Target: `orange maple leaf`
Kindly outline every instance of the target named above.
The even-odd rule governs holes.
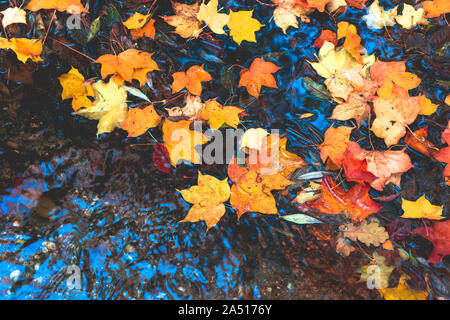
[[[176,167],[179,160],[186,160],[195,164],[201,164],[201,157],[195,149],[196,146],[206,143],[208,141],[207,137],[200,132],[190,129],[191,121],[185,120],[181,120],[176,122],[165,119],[162,129],[163,133],[163,140],[168,151],[171,160],[171,164]]]
[[[22,63],[26,63],[29,58],[34,62],[38,62],[43,61],[41,57],[42,49],[42,43],[40,39],[15,38],[11,38],[10,40],[4,38],[0,38],[0,49],[11,49],[16,53],[17,59],[21,61]]]
[[[250,169],[249,167],[241,167],[236,161],[234,157],[228,166],[228,175],[234,183],[231,188],[230,204],[235,209],[239,220],[245,212],[257,212],[265,214],[277,214],[278,212],[276,205],[276,202],[271,192],[273,190],[282,190],[293,183],[280,174],[263,174],[254,169]]]
[[[447,163],[447,164],[444,170],[444,176],[449,177],[450,177],[450,120],[446,128],[442,134],[441,139],[443,143],[447,143],[449,146],[445,147],[434,153],[433,154],[434,158],[439,161]]]
[[[321,48],[325,41],[327,41],[331,43],[336,46],[338,43],[337,37],[335,32],[332,31],[327,29],[323,29],[321,32],[320,36],[316,39],[313,45],[314,47]]]
[[[198,176],[198,185],[190,187],[192,188],[179,191],[184,199],[185,200],[193,205],[190,209],[187,216],[180,222],[192,222],[205,221],[208,230],[217,224],[225,213],[225,207],[223,203],[229,199],[230,195],[230,187],[228,183],[228,179],[221,180],[209,175],[202,175],[199,171]]]
[[[154,24],[155,20],[153,19],[148,20],[151,14],[143,15],[137,12],[136,12],[123,24],[129,29],[133,39],[137,39],[141,38],[145,36],[154,39],[156,30],[155,32]]]
[[[379,86],[382,87],[388,82],[394,82],[398,86],[407,90],[414,89],[420,84],[421,80],[414,74],[406,72],[406,61],[387,62],[383,62],[378,59],[370,69],[370,75],[372,80],[378,83]]]
[[[27,5],[26,9],[33,11],[37,11],[41,9],[55,9],[61,12],[66,11],[72,14],[78,14],[84,12],[88,12],[81,3],[81,0],[31,0],[29,4]]]
[[[247,87],[249,94],[257,98],[259,97],[260,91],[262,86],[273,88],[278,88],[276,81],[272,74],[278,71],[281,68],[271,62],[266,62],[261,58],[255,58],[250,66],[249,70],[242,70],[240,76],[239,86],[243,86]]]
[[[120,124],[121,128],[128,132],[128,137],[135,137],[139,136],[143,134],[150,128],[156,127],[160,122],[162,118],[156,111],[153,105],[149,105],[144,108],[130,108],[128,111],[128,116]]]
[[[338,167],[342,167],[342,162],[344,158],[344,153],[347,148],[347,145],[349,141],[351,132],[354,128],[343,126],[335,128],[331,127],[325,132],[324,139],[323,143],[319,146],[321,159],[325,163],[328,158]]]
[[[422,2],[422,5],[425,11],[427,12],[426,17],[429,18],[434,18],[439,16],[450,12],[450,2],[447,0],[434,0],[432,1],[426,1]]]
[[[96,62],[102,64],[101,71],[102,78],[105,78],[112,74],[115,80],[118,85],[122,85],[124,81],[132,82],[132,79],[137,79],[141,86],[147,82],[147,73],[155,70],[159,70],[158,66],[152,58],[153,53],[144,52],[134,49],[129,49],[117,55],[106,54],[99,57]]]
[[[185,88],[194,95],[200,96],[202,91],[202,87],[201,82],[204,82],[212,80],[211,76],[208,72],[203,69],[203,65],[201,66],[195,65],[191,67],[185,72],[177,72],[172,75],[174,80],[172,84],[172,93],[178,92]]]
[[[350,141],[347,146],[347,149],[344,155],[343,165],[346,171],[346,179],[350,181],[356,181],[360,182],[365,179],[361,178],[363,177],[367,178],[366,182],[369,182],[374,189],[381,191],[384,189],[385,184],[390,182],[400,186],[401,174],[413,167],[413,166],[409,157],[403,150],[399,151],[370,151],[362,149],[357,142]],[[377,178],[375,179],[367,173],[370,173]],[[365,159],[366,167],[363,162]]]
[[[412,149],[430,157],[430,151],[436,150],[437,149],[432,143],[427,140],[427,133],[428,127],[424,127],[412,132],[408,132],[404,139],[406,144]]]
[[[325,177],[322,181],[321,187],[322,193],[320,198],[311,202],[307,202],[299,206],[301,209],[305,210],[313,208],[323,213],[330,214],[337,214],[345,211],[351,219],[356,222],[362,221],[368,216],[379,211],[383,207],[372,200],[369,194],[370,187],[362,184],[357,184],[349,190],[345,190],[341,187],[335,184],[333,180],[329,177]]]

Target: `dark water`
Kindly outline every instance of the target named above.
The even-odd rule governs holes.
[[[30,298],[59,299],[166,299],[261,298],[304,299],[379,299],[378,291],[367,288],[364,282],[359,282],[358,267],[370,263],[364,254],[359,251],[345,258],[336,253],[333,243],[340,217],[324,217],[326,224],[302,227],[284,222],[278,217],[246,213],[239,222],[230,207],[218,225],[206,233],[204,223],[180,223],[190,207],[175,190],[195,184],[199,167],[183,165],[169,174],[158,171],[152,163],[153,141],[148,135],[129,140],[121,130],[95,138],[95,123],[72,115],[69,102],[60,103],[57,77],[74,65],[91,78],[97,75],[88,60],[54,46],[43,66],[33,74],[33,84],[7,84],[11,88],[17,88],[17,95],[9,97],[1,111],[0,179],[0,298],[5,299]],[[157,18],[157,41],[140,42],[140,48],[152,52],[162,71],[153,73],[154,90],[143,89],[152,101],[171,98],[169,74],[195,64],[203,64],[214,80],[204,85],[202,100],[218,97],[220,102],[247,108],[244,127],[278,128],[289,137],[288,149],[304,157],[310,163],[320,163],[316,146],[331,123],[327,118],[334,107],[328,100],[317,98],[306,90],[301,79],[307,77],[321,81],[309,64],[318,50],[311,45],[324,28],[336,30],[333,19],[324,12],[310,15],[311,22],[289,30],[286,36],[271,20],[273,7],[256,5],[254,1],[221,1],[227,10],[254,10],[254,17],[266,25],[257,35],[258,44],[244,42],[239,46],[226,36],[205,34],[196,40],[186,41],[170,33],[170,28]],[[449,71],[448,52],[438,53],[442,40],[436,33],[446,28],[438,25],[423,30],[407,31],[396,27],[390,28],[390,37],[383,31],[369,30],[361,18],[366,11],[348,7],[347,13],[336,15],[337,21],[348,21],[357,25],[367,51],[385,60],[407,60],[409,71],[420,75],[422,82],[416,93],[423,92],[435,102],[442,101],[448,92]],[[444,214],[448,215],[448,189],[442,187],[442,165],[409,150],[416,167],[403,176],[402,187],[409,195],[427,194],[435,204],[444,205]],[[283,67],[277,74],[278,90],[265,89],[259,100],[253,100],[237,85],[239,66],[228,70],[233,63],[248,67],[255,56],[261,56]],[[404,272],[411,277],[415,289],[429,288],[432,297],[450,297],[448,258],[439,265],[412,264],[408,261],[395,260],[394,279]],[[103,26],[101,36],[86,46],[82,43],[86,36],[75,32],[56,31],[56,35],[66,38],[86,54],[95,58],[109,50],[108,38],[115,29],[123,44],[128,44],[117,25]],[[436,114],[426,119],[421,116],[411,127],[412,131],[427,123],[431,141],[440,147],[439,134],[448,121],[448,109],[441,107]],[[427,258],[432,248],[432,244],[418,237],[410,237],[401,245],[416,256]],[[384,223],[400,215],[400,199],[385,206],[378,216]],[[275,192],[279,210],[283,214],[296,212],[290,201],[295,195],[284,197]],[[116,5],[124,19],[127,7],[118,2],[90,1],[92,11],[101,12],[107,3]],[[201,171],[222,178],[226,177],[226,166],[201,166]],[[79,268],[82,284],[79,290],[67,284],[73,269]],[[366,124],[353,137],[369,150]],[[159,1],[155,15],[172,14],[166,1]],[[391,186],[383,192],[373,192],[374,196],[393,194],[399,189]],[[298,120],[298,114],[313,113],[313,118]],[[182,104],[182,97],[160,108]],[[381,141],[373,138],[376,149],[385,149]],[[153,129],[152,134],[161,142],[160,129]],[[128,12],[133,12],[141,6],[129,5]],[[323,169],[317,164],[310,171]],[[388,7],[397,4],[384,2]]]

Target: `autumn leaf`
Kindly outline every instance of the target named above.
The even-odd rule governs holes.
[[[230,35],[239,46],[244,40],[250,42],[256,42],[255,32],[259,30],[263,25],[256,19],[252,18],[253,10],[249,11],[242,11],[234,12],[230,9],[228,27],[230,30]]]
[[[250,94],[258,99],[261,89],[261,87],[264,86],[272,88],[278,88],[275,78],[272,74],[278,71],[281,68],[271,62],[267,62],[260,58],[255,58],[251,64],[249,69],[241,71],[240,77],[239,86],[245,86]]]
[[[438,105],[432,103],[430,99],[429,99],[424,95],[420,95],[420,113],[418,114],[426,115],[428,116],[437,111]]]
[[[362,18],[366,21],[368,27],[372,29],[381,29],[385,27],[392,26],[395,24],[395,18],[397,15],[397,6],[393,8],[386,11],[384,8],[380,7],[378,0],[375,0],[369,7],[369,13]]]
[[[325,132],[324,139],[323,143],[319,147],[321,159],[325,163],[328,158],[337,166],[341,168],[344,157],[344,152],[346,151],[348,142],[349,142],[351,131],[352,133],[353,128],[344,126],[341,126],[336,128],[331,127]]]
[[[201,112],[201,119],[208,121],[210,126],[211,130],[218,130],[222,125],[226,124],[236,129],[239,122],[239,114],[245,111],[244,109],[238,107],[232,106],[223,106],[215,100],[209,100],[205,102],[205,108]]]
[[[332,31],[327,29],[323,29],[321,32],[320,36],[317,38],[313,44],[314,47],[321,48],[325,41],[327,41],[331,43],[335,46],[338,44],[336,33]]]
[[[404,140],[407,145],[411,148],[425,155],[430,157],[431,156],[430,151],[434,151],[438,149],[432,144],[432,143],[427,140],[428,132],[427,133],[428,127],[424,127],[419,129],[412,132],[407,132],[407,133]]]
[[[365,48],[361,44],[361,39],[358,34],[355,26],[345,21],[338,22],[337,39],[345,38],[344,45],[343,43],[343,48],[347,50],[347,51],[358,63],[362,64],[363,62],[361,55]]]
[[[97,136],[103,133],[108,133],[112,131],[116,128],[120,128],[120,122],[127,118],[128,108],[126,103],[127,95],[127,91],[122,87],[120,87],[112,80],[106,83],[101,80],[92,85],[95,95],[95,99],[90,108],[83,108],[77,111],[77,114],[92,120],[98,120],[97,131]]]
[[[84,12],[88,12],[81,3],[81,0],[31,0],[27,6],[26,9],[33,11],[37,11],[43,9],[55,9],[61,12],[66,11],[71,14],[78,14]]]
[[[62,100],[74,98],[72,104],[74,111],[78,111],[81,107],[89,107],[93,105],[87,97],[94,97],[94,92],[91,85],[85,85],[85,79],[83,76],[76,68],[72,67],[68,73],[61,75],[58,79],[63,89],[61,95]],[[80,100],[84,101],[81,105]]]
[[[336,241],[336,252],[340,254],[341,256],[346,257],[350,255],[355,249],[349,242],[348,240],[341,236],[339,236]]]
[[[367,246],[373,245],[377,247],[384,243],[385,241],[389,239],[389,235],[384,227],[380,226],[377,221],[371,221],[363,220],[359,225],[349,224],[342,225],[338,228],[343,234],[347,238],[353,241],[359,241],[363,243]]]
[[[196,146],[206,143],[209,140],[200,132],[190,129],[191,121],[185,120],[181,120],[176,122],[165,119],[162,127],[163,135],[163,140],[169,153],[172,165],[176,167],[180,160],[185,160],[195,164],[201,164],[201,159],[199,154],[195,149]]]
[[[420,97],[410,97],[406,89],[400,87],[394,84],[391,89],[389,94],[384,94],[381,96],[375,97],[373,101],[373,107],[376,117],[370,130],[379,138],[383,138],[387,146],[390,146],[397,143],[406,133],[406,126],[414,122],[420,111]]]
[[[401,218],[427,219],[440,220],[444,218],[442,215],[443,207],[441,206],[432,205],[428,199],[424,195],[423,195],[415,201],[410,201],[402,198],[402,209],[404,212]]]
[[[347,101],[339,104],[334,108],[332,115],[330,119],[345,121],[351,119],[355,119],[358,127],[365,121],[366,121],[370,112],[370,106],[367,102],[367,99],[360,94],[360,92],[353,92],[348,95]]]
[[[385,300],[426,300],[427,297],[429,293],[425,291],[415,290],[409,287],[406,282],[407,277],[403,274],[400,279],[397,287],[393,288],[380,288],[379,291],[383,296]]]
[[[401,174],[413,167],[413,166],[409,157],[404,151],[370,151],[362,149],[356,142],[350,141],[347,146],[346,154],[343,163],[346,170],[346,179],[350,181],[359,181],[352,176],[352,171],[359,179],[361,175],[370,173],[377,178],[374,181],[369,174],[367,181],[375,189],[381,191],[384,189],[385,184],[390,182],[400,186]],[[357,164],[353,162],[348,162],[348,159],[352,159],[360,161],[366,161],[367,167],[366,172],[358,172],[358,169],[363,170],[365,169],[363,167],[353,168],[350,166]]]
[[[195,65],[191,67],[185,72],[177,72],[171,75],[174,80],[172,84],[172,93],[178,92],[185,88],[192,94],[195,95],[200,96],[202,91],[202,87],[201,82],[206,82],[212,80],[211,76],[208,72],[203,69],[203,65],[201,66]]]
[[[187,216],[180,222],[192,222],[205,221],[208,230],[216,225],[225,213],[225,207],[223,203],[230,198],[230,187],[228,183],[228,179],[220,180],[210,175],[202,175],[199,171],[198,176],[198,185],[184,190],[179,191],[184,199],[185,200],[193,205],[190,209]]]
[[[318,199],[321,195],[320,190],[321,192],[321,188],[320,184],[314,183],[316,182],[311,181],[309,187],[307,187],[303,189],[299,192],[294,200],[294,202],[301,204]]]
[[[383,207],[372,200],[369,195],[370,187],[361,184],[357,184],[349,190],[345,191],[341,186],[337,186],[331,178],[325,177],[322,181],[321,187],[322,191],[322,196],[317,200],[300,205],[300,209],[307,209],[312,208],[327,214],[337,214],[343,212],[347,214],[352,220],[358,222],[363,220],[368,216],[379,211]]]
[[[449,1],[445,0],[435,0],[431,1],[426,1],[422,2],[423,9],[427,12],[426,16],[428,18],[434,18],[439,16],[450,12],[450,5]]]
[[[261,128],[251,128],[247,130],[246,130],[242,136],[239,145],[240,149],[242,149],[246,148],[261,151],[263,145],[264,139],[268,134],[268,133],[265,129]]]
[[[139,136],[143,134],[150,128],[156,127],[160,122],[162,118],[156,111],[152,105],[149,105],[143,108],[130,108],[128,112],[128,116],[120,124],[121,128],[128,132],[128,137],[135,137]]]
[[[201,22],[197,16],[200,8],[197,2],[191,5],[171,1],[172,5],[175,15],[171,16],[162,16],[163,20],[170,25],[176,28],[174,32],[178,34],[184,38],[197,38],[203,30],[202,30],[201,26]]]
[[[0,12],[3,16],[2,21],[3,27],[6,29],[9,25],[19,23],[23,24],[27,24],[26,19],[26,11],[18,7],[10,7],[5,10],[1,11]]]
[[[214,33],[219,34],[225,34],[224,26],[229,22],[230,18],[228,14],[220,13],[218,11],[218,0],[210,0],[207,5],[203,1],[197,14],[197,18],[205,23]]]
[[[0,49],[11,49],[16,53],[17,59],[23,63],[26,63],[29,58],[34,62],[39,62],[43,61],[41,57],[42,49],[42,44],[41,40],[37,39],[16,38],[12,38],[9,40],[0,37]]]
[[[427,239],[433,243],[434,247],[427,261],[431,263],[438,263],[442,262],[443,257],[450,255],[450,219],[442,222],[435,222],[430,226],[424,226],[414,229],[411,233],[419,235]]]
[[[185,103],[184,107],[178,107],[166,108],[169,115],[169,117],[176,118],[185,118],[182,120],[194,120],[200,118],[201,113],[205,106],[202,102],[200,97],[198,96],[187,94],[184,104]]]
[[[155,36],[154,19],[151,19],[148,21],[151,15],[143,15],[137,12],[136,11],[126,22],[125,20],[124,24],[131,32],[133,39],[141,38],[145,36],[154,39]]]
[[[306,19],[305,15],[309,12],[305,7],[305,3],[298,0],[271,0],[276,6],[273,13],[274,21],[276,25],[282,29],[285,34],[289,26],[296,28],[298,28],[297,18],[302,16],[302,20]]]
[[[114,79],[118,85],[122,85],[123,81],[132,82],[132,79],[137,79],[141,85],[145,84],[147,80],[147,73],[155,70],[159,70],[158,66],[152,58],[152,54],[134,49],[129,49],[117,55],[106,54],[99,57],[96,62],[102,64],[101,71],[102,78],[106,78],[110,75],[114,75]]]
[[[441,137],[442,143],[447,143],[449,146],[443,148],[438,151],[433,153],[434,158],[439,161],[442,162],[447,163],[447,164],[444,170],[444,176],[449,177],[450,175],[450,126],[450,122],[449,120],[448,124]]]
[[[378,60],[370,67],[370,76],[372,80],[378,83],[380,87],[382,87],[391,82],[395,83],[398,86],[406,90],[415,89],[422,81],[414,74],[406,72],[406,62],[404,61],[385,62]]]
[[[410,29],[420,24],[422,25],[426,25],[430,22],[425,18],[425,12],[423,8],[418,8],[417,10],[412,6],[408,4],[405,3],[403,6],[402,14],[395,17],[396,22],[402,26],[403,28]]]
[[[357,270],[361,274],[360,281],[364,281],[370,289],[378,289],[387,288],[389,285],[389,278],[392,272],[395,268],[391,266],[386,265],[385,261],[385,257],[381,256],[376,252],[373,253],[373,259],[369,265],[363,266]]]
[[[234,158],[228,166],[228,175],[234,183],[231,188],[230,203],[235,210],[239,219],[245,212],[256,212],[266,214],[277,214],[278,212],[276,205],[276,202],[271,192],[273,190],[282,190],[293,183],[280,174],[262,174],[255,170],[250,169],[247,167],[241,167]]]

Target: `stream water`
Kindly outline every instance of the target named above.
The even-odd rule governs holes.
[[[71,115],[70,101],[62,103],[56,94],[60,90],[56,77],[67,71],[69,56],[61,59],[50,53],[43,66],[33,73],[31,83],[7,84],[17,90],[13,96],[4,98],[0,114],[0,299],[232,299],[380,299],[379,293],[359,281],[358,267],[370,263],[361,252],[345,258],[336,253],[333,243],[337,226],[326,223],[315,226],[298,226],[271,215],[245,214],[239,222],[230,207],[217,226],[207,232],[204,223],[180,223],[190,207],[176,190],[195,184],[198,167],[183,165],[165,174],[152,165],[153,139],[146,135],[137,139],[128,139],[121,130],[96,138],[96,122]],[[163,76],[191,64],[204,64],[215,80],[204,86],[203,100],[218,96],[222,102],[248,108],[243,126],[280,129],[288,138],[288,149],[313,164],[308,170],[322,170],[316,146],[331,122],[328,118],[334,106],[328,100],[315,97],[304,85],[304,77],[321,81],[307,61],[313,61],[318,50],[311,45],[323,29],[335,29],[334,19],[325,13],[312,13],[310,23],[300,23],[299,29],[289,29],[286,35],[270,20],[273,8],[250,1],[226,1],[225,11],[254,9],[254,17],[266,25],[257,34],[257,43],[244,42],[240,47],[228,37],[206,34],[196,40],[186,41],[170,33],[170,28],[157,18],[157,25],[165,35],[159,34],[156,42],[141,43],[141,48],[153,52],[162,72],[153,74],[154,91],[147,87],[145,92],[154,101],[170,98],[170,77]],[[367,11],[350,7],[335,18],[355,24],[368,52],[384,60],[407,60],[409,71],[417,74],[423,80],[418,90],[436,101],[442,101],[448,92],[449,70],[448,54],[437,55],[439,38],[432,35],[438,27],[429,31],[406,31],[394,26],[387,31],[369,30],[361,17]],[[435,203],[445,206],[444,214],[448,215],[448,189],[442,188],[442,166],[417,153],[409,152],[416,167],[403,176],[402,189],[412,195],[427,193]],[[233,64],[248,66],[255,56],[261,56],[283,67],[277,74],[279,90],[266,88],[259,100],[251,100],[244,90],[236,86],[239,67],[228,69]],[[432,297],[450,298],[449,261],[447,257],[439,266],[397,261],[396,278],[401,272],[409,274],[417,289],[429,287]],[[448,110],[441,109],[428,120],[430,142],[440,145],[438,132],[448,121]],[[433,245],[420,237],[410,237],[403,245],[417,256],[427,258]],[[380,215],[391,220],[399,216],[400,203],[398,199],[385,206]],[[112,4],[117,6],[121,15],[125,17],[124,5],[115,1],[88,1],[95,12]],[[85,53],[97,57],[109,48],[93,40],[85,49]],[[295,206],[275,193],[280,213],[296,213]],[[226,176],[226,166],[203,166],[202,170],[222,178]],[[355,138],[368,150],[367,125],[363,125]],[[169,2],[159,1],[154,16],[171,14]],[[76,56],[80,69],[94,77],[93,70],[82,57]],[[371,192],[375,196],[388,195],[399,191],[397,187],[389,187],[383,192]],[[79,44],[79,34],[66,34],[67,39]],[[410,128],[417,129],[426,121],[422,116]],[[314,113],[313,118],[299,119],[302,113]],[[375,148],[385,149],[380,139],[374,141]],[[161,134],[155,129],[151,133],[161,142]],[[132,12],[140,5],[129,5],[128,12]],[[382,1],[386,8],[397,4]],[[80,287],[72,280],[79,275]]]

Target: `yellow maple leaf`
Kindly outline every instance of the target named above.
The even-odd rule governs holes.
[[[16,7],[12,7],[0,12],[2,15],[3,13],[2,23],[4,27],[5,28],[11,24],[19,23],[26,24],[26,11],[20,8]]]
[[[383,296],[385,300],[426,300],[427,296],[428,296],[428,292],[419,290],[415,290],[409,287],[406,283],[407,276],[402,275],[396,288],[381,288],[379,291]]]
[[[201,119],[209,121],[210,126],[211,130],[218,130],[222,125],[226,124],[236,129],[239,122],[239,114],[245,110],[239,107],[231,106],[223,106],[215,100],[209,100],[205,102],[205,108],[201,112]]]
[[[243,40],[250,42],[256,42],[255,32],[259,30],[263,25],[257,19],[252,18],[253,10],[249,11],[242,11],[234,12],[230,10],[228,26],[230,30],[230,35],[239,46]]]
[[[92,85],[95,95],[95,100],[93,103],[92,107],[80,109],[77,114],[92,120],[98,120],[97,131],[97,135],[110,132],[119,127],[120,129],[120,122],[127,118],[128,110],[126,102],[127,96],[127,92],[125,88],[118,86],[112,79],[107,83],[101,80]]]
[[[147,21],[151,15],[150,14],[146,15],[144,15],[138,12],[136,12],[128,19],[122,24],[126,25],[124,26],[131,30],[134,29],[138,29],[144,26]]]
[[[225,31],[223,30],[224,26],[228,23],[230,18],[228,14],[218,12],[218,0],[209,0],[208,4],[202,3],[199,10],[197,14],[197,18],[201,21],[208,25],[208,26],[214,33],[219,34],[225,34]]]
[[[420,113],[418,114],[427,115],[427,116],[432,114],[437,111],[438,105],[433,103],[432,103],[430,99],[428,99],[425,95],[421,95],[420,98]]]
[[[175,2],[171,1],[175,15],[171,16],[162,16],[165,22],[172,26],[176,28],[174,32],[178,34],[184,38],[191,38],[189,37],[197,38],[203,30],[201,27],[201,21],[197,17],[199,10],[199,6],[197,2],[191,5],[189,5]]]
[[[416,9],[412,6],[405,3],[403,9],[402,14],[395,17],[396,22],[402,26],[403,28],[410,29],[420,24],[425,25],[429,23],[429,22],[425,17],[425,12],[423,8]]]
[[[87,100],[83,98],[89,96],[94,97],[94,92],[91,85],[84,85],[85,79],[83,76],[76,68],[72,67],[68,73],[61,75],[58,79],[63,89],[61,94],[62,100],[73,98],[77,98],[72,101],[72,105],[75,112],[82,107],[87,107],[92,105],[85,105],[81,104],[81,101],[86,104]]]
[[[422,218],[427,219],[440,220],[444,218],[442,215],[443,210],[443,206],[432,205],[428,199],[424,195],[423,195],[415,201],[410,201],[402,198],[402,208],[404,212],[401,218],[413,218],[417,219]]]
[[[190,187],[189,189],[181,190],[179,191],[184,199],[188,202],[193,204],[188,213],[188,215],[180,222],[192,222],[205,221],[208,230],[217,224],[226,211],[223,202],[227,201],[230,197],[230,187],[228,183],[228,179],[221,180],[209,175],[202,175],[199,171],[198,178],[198,185]]]

